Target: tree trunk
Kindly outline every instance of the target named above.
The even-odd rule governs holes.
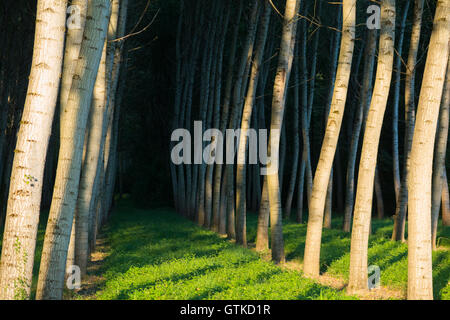
[[[283,22],[283,28],[277,69],[274,84],[272,106],[272,112],[270,132],[270,143],[268,153],[270,156],[269,168],[274,166],[278,169],[279,150],[280,142],[280,132],[282,128],[287,88],[291,71],[297,26],[297,16],[300,5],[300,0],[287,0]],[[271,239],[272,259],[275,263],[281,263],[285,261],[283,234],[282,231],[282,219],[279,178],[278,170],[274,170],[267,175],[267,186],[270,209]],[[275,159],[275,163],[271,162]],[[271,146],[275,147],[272,150]]]
[[[361,154],[358,177],[351,243],[350,260],[349,286],[348,288],[349,292],[354,293],[368,289],[367,258],[368,242],[371,219],[374,183],[379,142],[383,120],[388,98],[390,85],[392,77],[392,71],[394,55],[395,31],[395,4],[394,0],[383,0],[381,8],[381,28],[376,78],[371,103],[367,117]]]
[[[437,122],[439,114],[439,107],[441,100],[449,51],[450,19],[450,0],[439,0],[437,4],[433,30],[430,41],[419,100],[417,115],[410,160],[410,173],[408,184],[409,193],[408,206],[409,219],[408,224],[408,289],[407,296],[409,300],[433,299],[432,262],[431,223],[431,195],[432,173],[432,157],[435,139]]]
[[[310,201],[309,215],[304,260],[304,271],[307,276],[318,276],[320,263],[320,249],[325,201],[329,179],[332,167],[344,111],[351,68],[353,54],[355,34],[356,4],[356,0],[343,0],[343,28],[339,61],[336,77],[336,83],[326,130],[318,165],[316,169],[312,194]]]
[[[237,218],[236,238],[238,242],[246,246],[246,201],[245,196],[246,184],[246,155],[248,148],[248,131],[250,128],[250,122],[255,101],[256,92],[266,41],[268,28],[270,21],[270,16],[272,8],[268,1],[264,1],[264,12],[261,19],[260,27],[258,37],[256,41],[256,45],[246,99],[245,99],[242,119],[237,158],[236,189],[236,220]]]
[[[431,211],[432,243],[433,249],[436,249],[436,243],[438,222],[440,207],[442,197],[443,179],[443,172],[445,169],[445,160],[447,148],[449,121],[450,88],[450,64],[448,61],[447,66],[446,78],[444,86],[442,100],[440,108],[440,114],[438,123],[438,127],[436,145],[434,153],[433,175],[432,186],[432,198]]]
[[[85,30],[81,46],[79,59],[75,70],[66,110],[65,123],[66,128],[61,136],[61,145],[59,154],[57,172],[52,203],[48,220],[40,268],[37,295],[37,299],[61,299],[63,290],[66,259],[78,191],[86,124],[87,123],[93,90],[102,53],[102,48],[105,42],[110,12],[110,2],[103,0],[92,0],[89,4],[88,9]]]
[[[356,161],[361,130],[364,115],[366,115],[370,106],[371,95],[375,57],[377,34],[377,30],[369,30],[366,42],[364,68],[363,72],[364,76],[361,90],[360,99],[351,140],[350,147],[347,170],[346,196],[343,229],[346,232],[350,232],[351,226],[353,207],[354,203],[355,181],[355,173]]]
[[[392,148],[393,160],[394,187],[396,200],[396,204],[399,200],[400,188],[401,183],[400,182],[399,152],[398,147],[398,114],[400,95],[401,76],[403,44],[404,40],[405,28],[406,20],[409,9],[410,4],[410,0],[405,3],[403,10],[403,14],[400,26],[400,30],[398,44],[395,61],[394,95],[393,108],[393,114],[392,118],[393,124]]]
[[[399,200],[397,202],[392,239],[398,241],[404,241],[406,215],[408,199],[408,179],[410,158],[410,154],[413,137],[415,121],[415,74],[421,31],[423,7],[424,7],[424,0],[416,0],[414,11],[414,19],[411,36],[410,46],[406,71],[405,88],[405,152],[402,181],[400,188]]]
[[[258,5],[259,1],[253,1],[251,9],[251,14],[249,22],[246,40],[244,44],[242,53],[238,67],[238,71],[233,94],[232,112],[231,112],[229,124],[229,129],[233,129],[236,128],[243,101],[242,88],[246,80],[245,76],[245,72],[247,65],[250,65],[252,57],[258,19],[258,13],[259,9]],[[233,165],[227,164],[226,168],[227,180],[227,213],[228,217],[235,216],[235,202]],[[240,244],[246,247],[246,232],[245,219],[237,216],[235,217],[236,229],[236,243]],[[227,147],[227,150],[234,153],[235,149]]]
[[[4,300],[19,299],[27,299],[30,294],[36,239],[40,208],[45,161],[57,98],[62,64],[66,16],[67,1],[57,1],[39,0],[37,4],[36,25],[32,64],[24,110],[18,135],[11,175],[5,227],[3,236],[2,251],[0,266],[0,299]]]

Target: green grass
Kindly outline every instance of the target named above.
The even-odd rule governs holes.
[[[313,281],[303,278],[301,272],[283,270],[270,262],[264,261],[253,251],[239,247],[209,231],[203,229],[174,213],[172,209],[142,210],[133,207],[126,201],[122,201],[101,236],[107,240],[108,255],[94,274],[100,277],[90,290],[86,290],[74,295],[70,293],[69,297],[77,299],[264,299],[355,299],[338,290],[320,285]],[[393,222],[389,219],[373,221],[373,233],[369,241],[369,265],[378,265],[381,270],[381,285],[395,289],[406,290],[407,278],[407,245],[390,241]],[[350,234],[339,230],[343,220],[336,218],[333,222],[333,229],[324,229],[322,240],[321,259],[321,271],[339,278],[348,279],[350,240]],[[450,300],[450,228],[439,226],[438,235],[440,249],[433,253],[434,298]],[[283,225],[286,256],[287,260],[302,263],[306,234],[306,225],[285,221]],[[36,285],[46,219],[43,215],[40,222],[34,272],[33,293]],[[249,213],[247,221],[248,241],[255,242],[257,214]]]
[[[270,262],[264,261],[253,251],[239,247],[209,231],[203,229],[173,213],[171,209],[163,209],[147,211],[141,210],[122,204],[115,213],[105,231],[109,249],[108,255],[96,273],[104,278],[99,284],[99,290],[93,295],[98,299],[187,299],[192,300],[207,299],[354,299],[334,289],[320,285],[311,280],[303,278],[300,272],[284,270]],[[88,296],[79,295],[74,298],[83,299]]]
[[[392,219],[372,220],[372,234],[369,240],[368,265],[375,265],[380,267],[381,275],[381,285],[406,291],[407,283],[407,244],[391,241],[393,222]],[[342,218],[335,218],[332,223],[333,229],[324,229],[322,237],[321,256],[321,271],[337,277],[348,279],[350,255],[350,234],[340,230],[342,223]],[[450,300],[450,227],[444,227],[440,224],[438,230],[438,241],[440,245],[439,250],[433,252],[433,280],[434,298]],[[306,224],[300,225],[294,222],[285,221],[283,226],[285,245],[286,260],[295,260],[302,264],[306,237]],[[249,241],[253,241],[256,237],[256,228],[257,216],[250,214],[248,218],[248,225]]]

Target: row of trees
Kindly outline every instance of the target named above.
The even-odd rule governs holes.
[[[352,233],[351,243],[349,291],[353,293],[368,290],[367,256],[374,192],[379,219],[383,217],[384,205],[380,175],[379,149],[386,110],[392,109],[390,152],[391,179],[394,183],[395,207],[393,240],[404,241],[406,216],[408,212],[408,299],[429,299],[433,298],[431,254],[436,242],[436,234],[441,203],[443,224],[450,225],[450,214],[445,164],[447,146],[450,73],[448,69],[450,25],[450,0],[437,0],[436,6],[425,8],[423,0],[407,1],[382,0],[373,18],[379,17],[380,30],[372,28],[367,19],[371,1],[344,0],[341,4],[307,0],[265,1],[203,1],[181,0],[176,43],[176,85],[172,129],[184,128],[192,131],[194,120],[202,120],[203,131],[216,127],[221,131],[240,128],[235,164],[170,164],[176,210],[200,225],[235,239],[238,244],[247,246],[246,229],[246,209],[258,211],[256,249],[260,252],[269,248],[269,234],[273,262],[285,262],[282,227],[283,216],[290,219],[294,206],[297,221],[302,224],[305,204],[308,209],[307,232],[303,268],[305,275],[315,277],[319,275],[322,228],[330,228],[333,208],[344,214],[342,230]],[[250,128],[270,130],[270,140],[275,142],[267,151],[271,159],[279,158],[279,172],[260,176],[260,164],[243,164],[249,155],[248,134]],[[215,158],[217,143],[213,134],[210,144],[202,143],[210,159]],[[345,156],[347,160],[346,176],[342,175],[341,162]],[[427,47],[429,52],[421,65],[419,58]],[[405,122],[398,120],[404,104]],[[434,15],[434,21],[423,20]],[[401,99],[403,83],[405,99]],[[314,155],[313,145],[320,151]],[[409,44],[409,51],[404,50],[405,44]],[[400,143],[403,132],[404,146]],[[203,154],[193,154],[200,159]]]
[[[123,47],[127,16],[128,0],[84,0],[60,1],[38,0],[35,8],[27,1],[10,1],[2,3],[1,25],[8,26],[12,22],[23,26],[1,34],[2,51],[1,68],[1,94],[2,100],[0,156],[3,194],[7,195],[0,267],[0,299],[26,299],[30,297],[38,226],[42,202],[51,202],[40,263],[36,299],[61,299],[65,283],[66,267],[69,274],[78,270],[85,275],[90,252],[95,248],[97,231],[106,221],[112,205],[117,163],[118,124],[126,66]],[[28,64],[27,56],[17,56],[14,50],[16,46],[33,52],[27,88],[21,75]],[[32,30],[35,21],[34,43],[30,38],[23,46],[16,40]],[[36,18],[32,19],[34,9]]]

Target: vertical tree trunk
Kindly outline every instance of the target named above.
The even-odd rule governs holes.
[[[439,0],[437,4],[432,35],[430,41],[419,100],[416,123],[411,152],[410,175],[408,179],[408,187],[409,191],[408,208],[409,217],[408,224],[408,286],[407,297],[411,300],[433,299],[432,266],[431,221],[431,204],[432,158],[439,110],[442,94],[449,51],[450,21],[450,0]]]
[[[252,115],[256,92],[266,41],[268,28],[270,21],[270,16],[272,8],[269,2],[266,0],[264,3],[264,11],[261,20],[258,37],[256,41],[256,45],[246,99],[245,99],[242,119],[237,158],[236,189],[236,210],[237,228],[236,239],[243,242],[241,243],[246,246],[246,209],[245,193],[246,187],[245,183],[246,179],[246,155],[248,148],[248,131],[250,128],[250,122]]]
[[[229,112],[233,81],[233,73],[237,47],[237,43],[239,32],[239,27],[243,9],[243,1],[239,1],[237,10],[236,19],[234,22],[231,40],[231,44],[228,63],[227,66],[227,73],[225,83],[220,129],[221,133],[225,132],[229,118]],[[226,206],[227,202],[225,190],[227,189],[225,182],[225,177],[223,177],[223,164],[216,164],[214,183],[213,200],[213,215],[219,215],[219,234],[226,234],[227,216]],[[235,236],[234,235],[234,231],[230,232]]]
[[[37,230],[39,218],[45,160],[49,141],[58,92],[62,63],[66,16],[67,1],[59,1],[39,0],[37,4],[36,25],[32,64],[24,110],[18,135],[12,169],[6,219],[2,245],[2,253],[0,265],[0,299],[28,299],[30,292]]]
[[[270,132],[270,143],[268,153],[271,158],[271,162],[267,165],[270,167],[274,165],[278,169],[280,133],[283,123],[283,119],[287,88],[291,70],[296,37],[297,23],[297,16],[300,5],[300,0],[287,0],[283,22],[283,28],[277,69],[274,84],[272,106],[272,114]],[[272,259],[275,263],[281,263],[285,261],[283,234],[282,231],[282,219],[279,178],[278,170],[267,175],[267,186],[270,209],[271,239]],[[275,164],[272,162],[275,158]],[[270,146],[274,146],[273,150]]]
[[[367,117],[361,154],[358,177],[351,243],[349,285],[348,290],[352,293],[368,289],[367,259],[368,241],[372,209],[372,202],[374,190],[374,183],[379,142],[384,115],[387,103],[392,76],[392,71],[394,55],[395,29],[395,0],[383,0],[381,7],[381,28],[378,61],[375,83],[371,103]]]
[[[364,69],[363,72],[364,76],[361,91],[359,104],[355,120],[350,146],[347,170],[346,191],[345,210],[344,217],[343,230],[350,233],[353,208],[354,203],[355,181],[355,171],[358,148],[362,124],[364,115],[368,113],[368,109],[370,106],[372,83],[375,60],[375,55],[377,35],[377,30],[368,30],[368,35],[366,41]]]
[[[394,186],[396,201],[397,203],[399,201],[400,187],[401,183],[400,182],[399,152],[398,147],[398,114],[400,95],[401,76],[403,44],[404,40],[405,28],[406,20],[409,9],[410,4],[410,0],[405,3],[403,10],[403,14],[400,26],[400,30],[398,44],[395,61],[394,95],[393,108],[393,117],[392,115],[393,127],[392,147],[393,161]]]
[[[240,114],[243,102],[242,87],[247,78],[244,78],[247,65],[250,65],[253,52],[254,43],[258,18],[258,13],[259,9],[258,5],[259,1],[253,1],[251,9],[251,14],[249,22],[246,40],[244,44],[242,53],[238,67],[238,71],[235,83],[233,95],[232,111],[230,116],[229,129],[233,129],[236,128],[238,119]],[[233,174],[233,165],[227,164],[226,168],[227,180],[227,215],[229,218],[229,224],[231,223],[230,218],[235,216],[234,172]],[[245,224],[243,224],[244,220],[237,217],[235,218],[236,226],[236,243],[246,246],[246,241],[245,234],[246,236]],[[234,149],[229,151],[234,152]]]
[[[300,151],[300,142],[299,119],[300,99],[299,95],[299,91],[297,87],[299,83],[299,69],[298,48],[300,43],[298,42],[295,48],[295,52],[293,64],[294,74],[294,78],[292,82],[294,83],[294,90],[293,113],[293,144],[292,171],[288,189],[287,196],[285,214],[286,218],[290,220],[294,192],[297,179],[298,166]]]
[[[61,145],[59,154],[57,172],[52,203],[48,220],[41,262],[37,293],[37,299],[61,299],[63,290],[66,259],[78,191],[85,131],[95,81],[100,62],[102,51],[106,36],[110,11],[110,2],[105,0],[93,0],[89,2],[85,29],[78,62],[75,70],[66,110],[66,128],[61,136]]]
[[[70,7],[74,16],[79,14],[79,19],[74,19],[68,27],[64,52],[64,58],[61,82],[60,101],[60,130],[64,129],[63,125],[68,99],[73,77],[77,63],[77,61],[80,51],[86,19],[87,8],[87,4],[86,0],[73,0]]]
[[[320,249],[326,193],[338,139],[344,111],[352,62],[355,34],[356,4],[356,0],[343,0],[343,27],[338,69],[337,68],[336,79],[331,107],[324,139],[318,165],[316,169],[312,193],[310,201],[309,214],[304,261],[304,271],[307,276],[318,276],[320,263]]]
[[[414,18],[411,36],[410,46],[406,71],[405,88],[405,152],[402,181],[400,188],[399,200],[397,202],[392,239],[398,241],[404,241],[406,214],[408,199],[408,180],[410,157],[410,152],[412,144],[415,120],[415,75],[421,31],[423,7],[424,7],[424,0],[416,0],[414,11]]]
[[[447,148],[449,121],[450,88],[450,64],[448,61],[447,66],[446,78],[444,86],[439,118],[436,145],[434,153],[433,175],[432,186],[432,202],[431,206],[432,230],[432,243],[433,249],[436,249],[436,243],[438,223],[439,213],[442,196],[443,180],[443,172],[445,169],[445,160]]]

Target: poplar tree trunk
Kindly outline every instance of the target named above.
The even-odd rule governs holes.
[[[287,86],[289,79],[292,66],[293,54],[295,43],[297,24],[297,16],[300,5],[300,0],[287,0],[283,21],[283,28],[277,69],[274,84],[272,104],[272,112],[268,153],[272,162],[267,166],[270,167],[274,165],[272,161],[275,156],[276,168],[278,168],[280,133],[283,123],[283,118],[286,98]],[[282,230],[282,223],[281,200],[278,170],[267,175],[267,188],[270,207],[271,240],[272,260],[276,263],[283,263],[285,260],[283,235]],[[273,140],[273,149],[271,148]]]
[[[292,207],[293,197],[295,188],[295,184],[297,179],[298,166],[300,151],[300,143],[299,116],[300,102],[299,91],[297,87],[299,80],[299,63],[298,58],[294,58],[293,64],[294,74],[294,90],[293,113],[293,148],[292,167],[292,171],[287,196],[285,214],[286,219],[290,219]],[[298,56],[298,43],[295,47],[295,57]]]
[[[106,43],[105,43],[99,68],[93,92],[92,102],[88,124],[85,145],[86,150],[80,179],[79,192],[76,206],[74,223],[75,237],[75,262],[80,268],[81,274],[83,277],[86,273],[88,258],[88,246],[89,218],[93,203],[92,198],[96,195],[94,185],[96,179],[98,164],[102,155],[103,148],[101,147],[102,141],[104,123],[108,120],[106,117],[107,112],[106,107],[106,96],[107,92],[106,83]]]
[[[404,241],[406,215],[408,199],[408,179],[410,160],[410,154],[413,137],[415,121],[415,75],[421,31],[423,9],[424,5],[424,0],[416,0],[414,11],[414,18],[411,36],[410,45],[406,70],[405,89],[405,153],[403,169],[403,175],[400,188],[399,201],[397,201],[396,212],[394,218],[394,225],[392,239],[398,241]]]
[[[380,136],[391,83],[394,54],[395,32],[395,0],[383,0],[381,7],[381,29],[376,78],[371,103],[367,117],[361,154],[358,177],[351,242],[349,284],[348,291],[354,293],[368,289],[367,258],[368,242],[371,219],[375,174]]]
[[[224,134],[229,118],[229,113],[231,96],[232,90],[234,65],[235,61],[239,31],[239,26],[241,19],[243,8],[243,1],[239,1],[237,10],[236,19],[234,22],[233,27],[229,57],[227,65],[227,73],[225,83],[220,129],[220,131]],[[227,188],[225,181],[225,177],[223,177],[223,164],[216,164],[213,195],[213,215],[219,215],[219,234],[226,234],[227,221],[226,208],[227,200],[225,191]]]
[[[270,21],[270,16],[272,8],[268,0],[264,1],[264,12],[261,19],[260,27],[258,37],[256,41],[256,46],[246,99],[245,99],[241,125],[241,129],[238,148],[236,178],[236,217],[237,221],[236,238],[242,240],[242,244],[246,247],[246,201],[245,197],[246,183],[246,155],[248,148],[248,131],[250,127],[250,122],[252,115],[256,92],[267,36],[268,28]]]
[[[356,0],[343,0],[343,27],[340,53],[336,79],[330,113],[328,119],[325,135],[319,160],[315,175],[309,210],[309,215],[305,248],[304,263],[304,273],[308,276],[318,276],[320,268],[320,249],[325,201],[329,179],[332,167],[344,111],[352,62],[355,34],[356,4]]]
[[[94,84],[99,66],[107,31],[110,11],[110,1],[104,0],[93,0],[88,3],[88,8],[85,29],[81,46],[79,59],[75,70],[66,110],[65,123],[66,128],[61,136],[61,143],[53,197],[45,236],[37,290],[37,299],[61,299],[63,290],[66,259],[78,191],[86,124],[88,118]]]
[[[439,110],[445,78],[446,67],[449,51],[450,21],[450,0],[439,0],[437,4],[432,35],[430,41],[419,100],[417,115],[410,160],[410,175],[408,181],[409,196],[408,203],[409,218],[408,223],[408,287],[407,296],[409,300],[433,299],[432,262],[431,225],[431,195],[432,173],[432,160],[430,156],[433,152]]]
[[[258,18],[258,5],[259,1],[253,1],[251,9],[251,14],[248,27],[246,40],[243,46],[242,54],[238,66],[238,70],[233,93],[233,98],[232,109],[228,129],[236,129],[237,123],[243,102],[242,89],[243,84],[246,78],[244,78],[247,65],[250,65],[252,56]],[[235,215],[235,202],[233,165],[227,163],[226,167],[227,181],[227,213],[229,225],[233,223],[230,220],[235,220],[236,226],[236,243],[246,246],[246,236],[245,224],[242,224],[243,220],[239,220],[239,217],[233,218]]]
[[[363,74],[364,75],[362,84],[359,104],[355,120],[350,146],[347,170],[347,175],[345,208],[343,228],[344,232],[350,232],[354,202],[355,182],[355,171],[358,148],[363,119],[364,115],[366,115],[370,106],[371,94],[373,77],[373,73],[375,61],[375,55],[377,35],[377,30],[368,30],[368,34],[366,42],[366,46],[364,54],[365,58]]]
[[[65,112],[67,105],[69,94],[71,88],[72,80],[75,70],[83,38],[83,34],[86,20],[87,6],[86,0],[73,0],[71,3],[71,7],[77,8],[75,10],[79,11],[79,26],[76,20],[73,21],[74,23],[68,27],[64,52],[63,68],[61,81],[60,102],[60,131],[64,129],[63,123],[66,112]]]
[[[59,1],[39,0],[37,4],[36,25],[32,64],[24,109],[18,134],[11,174],[11,179],[2,247],[2,254],[0,264],[0,300],[28,299],[30,294],[36,239],[40,208],[45,162],[57,98],[61,72],[65,30],[67,1]]]
[[[438,222],[440,207],[442,197],[443,181],[443,175],[445,168],[445,161],[447,146],[449,123],[450,86],[450,63],[447,61],[447,67],[446,78],[442,95],[442,102],[441,102],[435,150],[434,149],[432,188],[431,220],[432,236],[432,243],[433,249],[436,249],[436,243]]]
[[[394,185],[396,204],[399,200],[401,180],[400,175],[399,159],[398,140],[398,114],[400,95],[402,60],[403,45],[404,39],[406,19],[410,4],[410,0],[407,0],[403,9],[403,14],[400,26],[400,31],[394,67],[395,69],[393,107],[393,134],[392,138],[393,170]]]

